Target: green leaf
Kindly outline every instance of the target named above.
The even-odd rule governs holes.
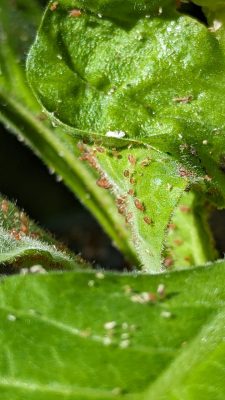
[[[0,376],[1,399],[6,400],[90,399],[169,400],[223,399],[225,395],[224,374],[225,347],[224,342],[224,310],[225,292],[223,283],[225,262],[221,262],[214,265],[189,271],[184,271],[154,276],[102,274],[73,272],[65,274],[56,274],[16,276],[3,280],[0,287],[1,354],[0,361]],[[157,289],[162,294],[154,298]]]
[[[63,179],[67,185],[80,200],[93,214],[118,247],[132,264],[138,264],[137,258],[129,243],[130,234],[121,216],[117,214],[115,205],[110,193],[104,193],[96,184],[97,174],[86,165],[79,160],[78,140],[73,140],[60,129],[49,124],[27,83],[25,72],[25,59],[27,50],[31,42],[41,15],[41,9],[36,0],[28,1],[20,0],[15,3],[13,0],[2,0],[0,6],[0,119],[6,127],[29,145],[37,155],[41,157],[48,167],[58,175],[59,180]]]
[[[168,226],[168,233],[165,244],[164,255],[165,259],[164,262],[170,269],[182,269],[185,267],[203,265],[208,261],[212,261],[216,259],[218,255],[215,249],[215,243],[209,225],[209,220],[211,211],[211,207],[205,198],[205,197],[195,190],[183,194],[175,210],[170,223]]]
[[[161,0],[150,2],[130,0],[124,3],[115,0],[81,1],[61,0],[56,3],[49,2],[37,37],[28,57],[28,77],[38,99],[45,108],[53,121],[60,124],[68,134],[82,137],[90,144],[96,141],[110,149],[114,147],[119,150],[121,161],[113,160],[108,153],[95,155],[97,171],[109,182],[108,186],[116,197],[125,196],[130,188],[123,174],[127,161],[127,155],[131,154],[140,160],[151,157],[154,165],[143,169],[139,182],[134,187],[134,194],[139,202],[144,205],[146,216],[155,222],[155,228],[146,226],[142,215],[134,209],[132,201],[125,206],[125,215],[134,215],[131,224],[134,244],[143,268],[153,272],[161,269],[166,227],[184,189],[190,184],[197,183],[208,195],[209,199],[221,207],[225,205],[224,146],[225,141],[224,120],[225,57],[224,38],[216,30],[211,30],[195,19],[179,14],[176,10],[174,1]],[[133,168],[133,173],[140,176],[140,168]],[[162,182],[159,189],[154,181]],[[175,189],[171,191],[166,189],[171,186]],[[220,26],[220,32],[225,30]]]
[[[72,269],[82,267],[82,265],[74,255],[70,254],[63,244],[60,244],[35,224],[24,212],[19,210],[15,205],[4,198],[0,195],[0,265],[11,264],[14,269],[18,269],[33,265],[40,264],[47,269],[51,269],[55,268],[62,269]]]

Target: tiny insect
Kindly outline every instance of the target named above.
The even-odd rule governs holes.
[[[56,10],[58,6],[58,2],[57,1],[53,2],[50,6],[50,10],[52,11],[55,11]]]
[[[152,225],[153,222],[151,218],[147,216],[144,217],[144,222],[149,225]]]
[[[69,12],[69,16],[74,18],[79,17],[83,14],[82,13],[81,10],[77,9],[74,9]]]
[[[3,200],[1,204],[1,209],[4,214],[6,214],[8,212],[9,208],[9,202],[8,204],[7,200]]]
[[[182,97],[178,97],[173,99],[174,102],[186,104],[191,102],[193,100],[193,96],[189,95],[189,96]]]
[[[129,170],[125,170],[123,173],[123,174],[125,177],[129,177],[130,173]]]
[[[186,205],[182,205],[179,207],[181,212],[185,213],[189,213],[191,210],[192,209],[188,206]]]
[[[131,154],[129,154],[128,157],[128,161],[129,161],[131,165],[135,165],[136,163],[136,158]]]
[[[99,187],[106,189],[108,189],[112,187],[112,186],[108,180],[104,177],[102,177],[98,179],[96,183]]]
[[[135,199],[134,203],[136,208],[141,211],[143,212],[145,209],[144,205],[137,199]]]

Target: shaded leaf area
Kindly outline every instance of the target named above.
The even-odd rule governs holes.
[[[1,348],[0,366],[1,374],[0,383],[2,400],[30,399],[46,400],[51,399],[100,399],[165,400],[206,398],[210,400],[223,398],[225,394],[224,377],[224,310],[225,292],[223,282],[225,263],[221,262],[204,268],[154,276],[103,274],[73,272],[66,274],[50,274],[34,276],[12,277],[2,281],[0,288]]]
[[[21,211],[12,203],[0,196],[0,263],[3,267],[6,264],[10,264],[14,271],[20,270],[22,268],[39,264],[46,269],[52,269],[56,268],[61,269],[72,269],[86,266],[80,261],[61,244],[60,244],[51,236],[40,228],[31,220],[27,216],[24,211]]]
[[[25,74],[25,60],[28,48],[31,43],[40,20],[42,11],[37,1],[33,0],[28,3],[24,0],[15,1],[11,0],[1,0],[0,9],[0,119],[8,129],[17,135],[21,141],[25,141],[50,169],[52,173],[55,172],[59,181],[63,179],[65,183],[80,200],[93,214],[117,246],[132,264],[138,264],[137,258],[129,243],[130,234],[121,217],[117,212],[114,202],[110,193],[103,193],[96,184],[97,175],[88,165],[84,165],[79,159],[79,152],[76,145],[78,140],[73,140],[59,128],[54,127],[47,119],[29,87]]]
[[[209,227],[209,223],[208,222],[212,209],[211,205],[207,202],[203,195],[200,195],[196,187],[195,190],[184,193],[179,202],[171,220],[167,227],[167,235],[163,252],[165,266],[170,269],[182,269],[186,267],[202,265],[206,263],[210,260],[214,260],[219,257],[215,248],[215,242]]]

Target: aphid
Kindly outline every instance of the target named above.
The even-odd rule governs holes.
[[[145,167],[149,166],[149,165],[151,161],[149,157],[148,157],[141,162],[141,166]]]
[[[102,178],[99,178],[96,182],[97,185],[102,188],[107,189],[108,189],[112,187],[111,183],[104,177],[100,177]]]
[[[83,14],[82,13],[81,10],[77,9],[74,9],[69,12],[69,16],[74,18],[79,17]]]
[[[181,205],[179,208],[181,212],[188,213],[192,210],[191,209],[189,206],[185,205]]]
[[[10,233],[13,237],[15,240],[20,240],[21,239],[20,235],[20,231],[19,233],[16,229],[12,229],[10,232]]]
[[[123,174],[124,176],[125,177],[129,177],[130,173],[129,170],[124,170]]]
[[[83,142],[79,141],[77,144],[77,147],[80,152],[84,152],[85,150],[85,146]]]
[[[131,212],[127,214],[126,217],[126,222],[129,223],[133,216],[133,215]]]
[[[134,189],[129,189],[128,194],[132,196],[134,195]]]
[[[153,222],[151,218],[147,216],[144,217],[144,222],[149,225],[151,225]]]
[[[20,228],[20,232],[26,234],[24,235],[28,234],[29,230],[27,225],[22,224]]]
[[[102,147],[98,146],[97,148],[96,146],[96,151],[100,153],[104,153],[105,151],[106,150]]]
[[[176,225],[172,223],[169,223],[168,226],[168,230],[173,231],[176,229]]]
[[[182,97],[178,97],[173,99],[174,102],[186,104],[192,101],[193,100],[193,96],[189,95],[189,96]]]
[[[119,205],[124,204],[126,197],[124,196],[120,196],[122,197],[118,197],[116,200],[117,205]]]
[[[7,200],[3,200],[1,204],[1,209],[4,214],[6,214],[8,212],[9,208],[9,204]]]
[[[136,163],[136,158],[131,154],[128,155],[128,160],[130,163],[130,164],[134,166]]]
[[[137,183],[136,182],[136,179],[133,177],[130,178],[130,183],[133,184]]]
[[[87,161],[91,167],[92,167],[97,170],[98,170],[97,164],[95,159],[91,153],[87,152],[85,152],[80,158],[81,161]]]
[[[174,241],[175,245],[179,246],[183,244],[183,241],[180,239],[175,239]]]
[[[166,257],[164,260],[164,266],[167,268],[172,266],[174,262],[172,258],[173,257]]]
[[[134,200],[135,207],[139,210],[143,212],[145,209],[144,205],[137,199]]]
[[[50,10],[52,11],[55,11],[56,10],[58,6],[58,2],[57,1],[53,2],[50,6]]]
[[[194,175],[189,171],[187,171],[184,167],[180,167],[179,170],[179,175],[182,177],[188,177]]]

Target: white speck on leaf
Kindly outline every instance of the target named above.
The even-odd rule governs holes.
[[[104,325],[104,328],[107,330],[111,330],[115,328],[117,324],[116,321],[108,321],[110,322],[106,322]]]
[[[121,131],[108,131],[105,136],[119,139],[124,137],[125,136],[125,132]]]
[[[16,321],[16,316],[12,314],[8,314],[7,318],[9,322],[10,321],[12,322]]]

